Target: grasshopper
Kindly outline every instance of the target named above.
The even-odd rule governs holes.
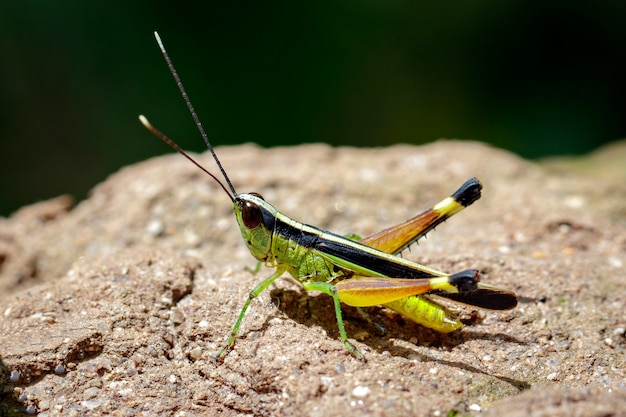
[[[362,239],[355,236],[341,236],[294,220],[281,213],[257,193],[237,193],[220,162],[207,136],[157,32],[155,37],[163,55],[194,120],[227,185],[197,162],[168,137],[152,126],[142,114],[138,117],[145,127],[215,180],[229,197],[244,241],[253,257],[276,271],[250,291],[230,334],[227,343],[217,354],[218,359],[233,345],[250,303],[284,273],[288,273],[308,291],[319,291],[333,297],[337,325],[341,341],[349,352],[360,359],[365,358],[348,339],[342,316],[341,303],[359,308],[382,305],[420,324],[441,332],[451,332],[463,326],[456,314],[438,301],[436,297],[456,303],[492,310],[508,310],[517,306],[517,297],[515,293],[481,283],[479,271],[471,269],[452,274],[448,274],[399,257],[400,253],[447,219],[480,198],[482,186],[476,178],[469,179],[453,194],[431,208],[404,222]]]

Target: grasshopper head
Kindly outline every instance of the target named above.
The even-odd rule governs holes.
[[[250,193],[246,194],[238,194],[234,200],[233,207],[240,230],[245,243],[253,256],[260,261],[266,262],[271,256],[272,237],[276,221],[277,210],[263,199],[262,195],[255,193]]]

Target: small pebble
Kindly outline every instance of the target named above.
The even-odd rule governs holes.
[[[610,257],[612,258],[609,258],[609,264],[614,267],[617,268],[622,268],[623,264],[623,262],[619,259],[614,257]]]
[[[351,395],[357,398],[364,398],[368,396],[371,392],[371,391],[368,387],[364,386],[358,386],[354,388]]]
[[[147,232],[153,236],[157,236],[161,235],[164,231],[164,225],[161,221],[157,220],[151,220],[147,227]]]
[[[567,349],[570,347],[571,343],[568,341],[560,341],[556,343],[555,346],[560,349]]]
[[[330,387],[332,384],[333,378],[328,376],[322,376],[320,379],[323,386],[326,387]]]
[[[189,231],[185,231],[184,235],[183,235],[186,246],[195,247],[199,246],[202,242],[202,238],[197,233]]]
[[[48,410],[50,407],[50,403],[47,399],[43,399],[43,398],[38,401],[37,406],[39,410]],[[46,414],[44,412],[43,416],[42,415],[42,413],[38,413],[38,417],[39,416],[44,417],[45,417]]]
[[[479,404],[474,404],[476,403],[469,405],[469,410],[475,412],[479,412],[483,409],[482,408]]]
[[[91,399],[94,398],[100,393],[101,389],[97,387],[92,387],[85,389],[83,393],[83,397],[87,399]]]
[[[20,372],[17,370],[12,370],[10,376],[10,381],[16,383],[14,382],[18,382],[20,380],[21,376]]]
[[[195,347],[189,351],[189,357],[193,360],[195,361],[201,359],[202,357],[202,349],[199,347]]]
[[[334,367],[335,371],[339,374],[343,374],[346,372],[344,364],[341,362],[337,362]]]
[[[182,324],[185,320],[184,314],[182,313],[181,309],[175,307],[171,309],[170,320],[171,320],[173,324],[178,325]]]
[[[92,400],[87,400],[81,401],[81,405],[86,408],[92,410],[98,407],[102,403],[102,399],[94,399]]]

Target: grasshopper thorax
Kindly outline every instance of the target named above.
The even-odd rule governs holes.
[[[266,202],[260,194],[256,193],[236,194],[233,203],[233,207],[240,230],[245,243],[252,255],[260,261],[266,262],[271,255],[272,251],[272,238],[276,223],[277,210],[270,204]]]

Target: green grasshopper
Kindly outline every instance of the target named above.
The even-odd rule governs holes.
[[[231,199],[235,215],[245,244],[257,260],[277,270],[251,291],[240,312],[225,346],[217,353],[220,358],[234,343],[246,312],[252,300],[257,297],[278,278],[287,272],[309,291],[320,291],[332,297],[340,337],[346,349],[361,360],[364,356],[349,342],[342,317],[341,303],[359,308],[382,305],[420,324],[441,332],[450,332],[461,327],[462,323],[456,315],[433,297],[490,310],[507,310],[516,307],[517,299],[515,293],[481,283],[478,270],[468,270],[453,274],[447,274],[405,259],[397,255],[448,218],[479,199],[482,186],[476,178],[469,179],[454,193],[430,209],[404,222],[363,239],[353,236],[345,237],[298,222],[281,213],[257,193],[237,193],[220,162],[208,138],[157,32],[155,36],[163,55],[196,124],[227,185],[200,165],[175,143],[151,125],[143,115],[138,117],[144,126],[214,179]]]

